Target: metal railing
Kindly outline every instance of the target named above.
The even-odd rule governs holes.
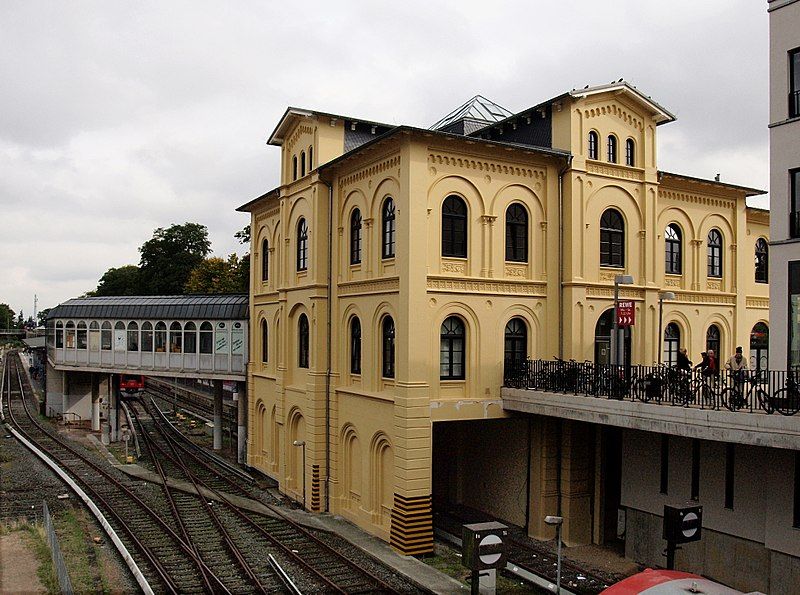
[[[558,360],[529,360],[506,363],[504,387],[622,400],[638,401],[663,405],[719,410],[724,409],[737,412],[793,415],[800,411],[800,369],[788,371],[764,370],[745,370],[733,372],[724,369],[715,374],[695,369],[685,371],[665,365],[642,366],[620,366]]]
[[[53,564],[57,577],[62,594],[72,595],[73,590],[68,571],[59,547],[58,538],[54,529],[51,516],[46,501],[43,501],[42,505],[43,509],[43,523],[46,536],[51,552]]]

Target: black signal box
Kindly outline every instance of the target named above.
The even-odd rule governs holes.
[[[702,506],[694,504],[677,505],[664,505],[663,538],[669,542],[676,544],[690,542],[700,540],[702,531]]]
[[[498,522],[486,522],[466,525],[462,526],[462,565],[474,571],[501,568],[505,567],[507,554],[508,527]]]

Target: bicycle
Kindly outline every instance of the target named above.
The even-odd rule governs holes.
[[[692,401],[701,403],[707,406],[715,407],[721,396],[721,391],[719,382],[715,375],[707,375],[702,373],[695,375],[690,382],[690,392],[692,396]]]
[[[736,411],[741,409],[756,402],[769,413],[772,413],[764,406],[769,403],[769,395],[762,387],[755,377],[748,374],[743,370],[730,372],[731,385],[723,389],[721,397],[723,405],[731,411]],[[744,391],[745,385],[749,385],[747,392]]]
[[[784,387],[775,391],[772,397],[767,396],[767,400],[771,409],[768,413],[772,413],[773,411],[777,411],[782,415],[788,416],[796,414],[800,409],[800,385],[797,372],[793,373],[790,372],[787,376],[786,382]]]

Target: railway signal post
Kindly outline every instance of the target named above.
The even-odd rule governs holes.
[[[507,554],[506,549],[506,541],[508,534],[508,527],[498,522],[487,522],[465,525],[462,529],[462,564],[472,571],[471,580],[471,594],[495,593],[496,569],[505,567]],[[488,579],[481,584],[481,576]]]
[[[702,531],[702,506],[692,503],[677,506],[669,505],[664,505],[663,538],[667,541],[666,556],[666,568],[673,571],[675,564],[675,553],[678,544],[700,540]]]

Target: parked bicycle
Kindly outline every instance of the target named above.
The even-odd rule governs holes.
[[[746,370],[740,370],[729,373],[729,378],[730,384],[722,390],[721,397],[721,401],[724,406],[731,411],[736,411],[748,406],[752,407],[756,403],[768,413],[772,412],[769,408],[770,397],[768,393],[760,382],[758,375],[749,374]]]

